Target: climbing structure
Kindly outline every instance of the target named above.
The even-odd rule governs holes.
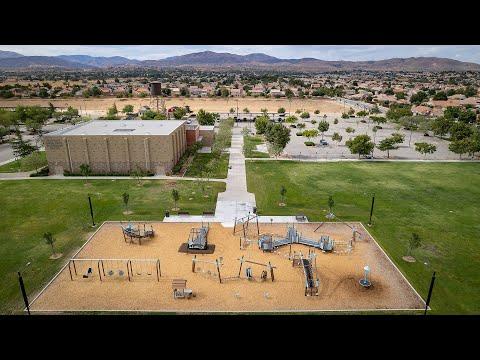
[[[282,246],[292,244],[300,244],[313,247],[319,249],[323,251],[332,251],[334,247],[334,240],[328,236],[322,235],[319,240],[310,239],[303,236],[297,230],[294,226],[289,226],[287,229],[287,233],[285,237],[276,237],[270,234],[263,234],[259,236],[258,247],[264,251],[273,251]]]

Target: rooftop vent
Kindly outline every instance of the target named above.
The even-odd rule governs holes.
[[[130,132],[136,130],[134,129],[116,129],[112,131],[116,132]]]

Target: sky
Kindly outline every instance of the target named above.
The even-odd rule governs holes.
[[[119,56],[140,60],[155,59],[162,59],[167,57],[203,51],[227,52],[242,55],[253,53],[264,53],[275,57],[292,59],[308,57],[324,60],[340,60],[355,61],[378,60],[399,57],[443,57],[463,61],[480,63],[480,46],[476,45],[463,46],[445,45],[440,46],[418,45],[292,45],[57,45],[53,46],[41,45],[0,45],[0,50],[17,52],[26,55],[41,55],[45,56],[66,55]]]

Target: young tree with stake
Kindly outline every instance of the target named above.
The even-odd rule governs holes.
[[[174,209],[171,210],[176,211],[180,210],[179,209],[177,206],[177,203],[180,198],[180,196],[178,190],[174,189],[172,189],[172,197],[174,201]]]
[[[285,196],[287,192],[287,189],[282,184],[280,191],[281,199],[281,203],[278,205],[282,206],[285,206]]]
[[[129,209],[128,211],[129,194],[125,192],[122,194],[122,198],[125,206],[125,214],[130,214]]]

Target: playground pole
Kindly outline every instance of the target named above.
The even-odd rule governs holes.
[[[373,194],[372,199],[371,208],[369,221],[368,225],[371,226],[372,224],[372,218],[374,206],[375,198],[375,194]]]
[[[29,303],[28,299],[24,285],[23,279],[21,275],[20,271],[18,271],[18,280],[20,285],[20,289],[21,289],[23,299],[29,316],[30,315]]]
[[[431,298],[432,293],[435,280],[436,276],[436,272],[433,272],[433,273],[430,285],[429,290],[425,307],[424,315],[428,314],[427,313],[427,312]]]
[[[94,217],[92,204],[90,195],[89,194],[88,198],[90,210],[90,214],[92,219],[92,227],[95,227],[96,226],[94,221]]]

